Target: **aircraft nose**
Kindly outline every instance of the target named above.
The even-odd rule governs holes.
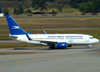
[[[96,39],[96,42],[100,42],[100,40]]]

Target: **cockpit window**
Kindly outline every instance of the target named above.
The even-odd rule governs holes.
[[[94,39],[94,37],[90,37],[90,39]]]

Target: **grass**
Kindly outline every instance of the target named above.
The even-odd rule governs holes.
[[[96,16],[90,17],[50,17],[46,16],[48,17],[44,16],[46,17],[29,17],[21,18],[23,17],[18,17],[16,18],[15,16],[15,19],[21,26],[22,27],[27,29],[31,28],[32,29],[36,28],[35,29],[43,28],[41,29],[48,28],[73,28],[71,27],[76,28],[83,28],[81,27],[86,28],[84,27],[89,28],[95,28],[93,27],[98,28],[100,28],[100,23],[99,25],[100,21],[100,17],[94,17]],[[8,28],[5,18],[1,18],[0,21],[0,30],[2,28],[3,29],[7,29]]]
[[[41,45],[35,45],[23,43],[18,42],[20,43],[0,43],[0,49],[3,48],[22,48],[25,47],[23,48],[32,47],[39,47]]]
[[[79,12],[81,12],[77,9],[73,8],[63,8],[62,12],[68,13]]]

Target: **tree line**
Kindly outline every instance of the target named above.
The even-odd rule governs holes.
[[[77,8],[81,11],[83,15],[87,13],[91,13],[91,14],[95,15],[100,12],[100,0],[70,0],[69,3],[69,5],[73,8]]]
[[[75,8],[79,9],[82,13],[83,15],[87,13],[92,13],[90,14],[95,15],[100,12],[100,0],[32,0],[32,7],[36,9],[40,9],[38,8],[42,9],[40,10],[47,9],[48,5],[47,3],[49,3],[58,9],[58,11],[62,11],[62,9],[66,6],[73,8]]]
[[[75,8],[80,10],[83,15],[87,13],[91,13],[91,14],[95,15],[100,12],[100,0],[29,0],[31,4],[30,7],[31,7],[35,10],[48,10],[48,8],[57,8],[59,12],[62,12],[62,10],[64,7]],[[14,9],[14,13],[16,14],[20,13],[20,14],[23,13],[23,7],[19,7],[18,9]],[[19,1],[23,2],[27,1],[28,3],[28,0],[14,0],[16,1],[20,2]],[[7,1],[14,1],[12,0],[4,0]],[[17,13],[16,12],[17,10]]]

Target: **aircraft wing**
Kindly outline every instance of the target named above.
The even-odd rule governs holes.
[[[34,40],[36,41],[40,41],[42,43],[50,44],[54,44],[59,43],[55,41],[51,41],[39,40]]]

